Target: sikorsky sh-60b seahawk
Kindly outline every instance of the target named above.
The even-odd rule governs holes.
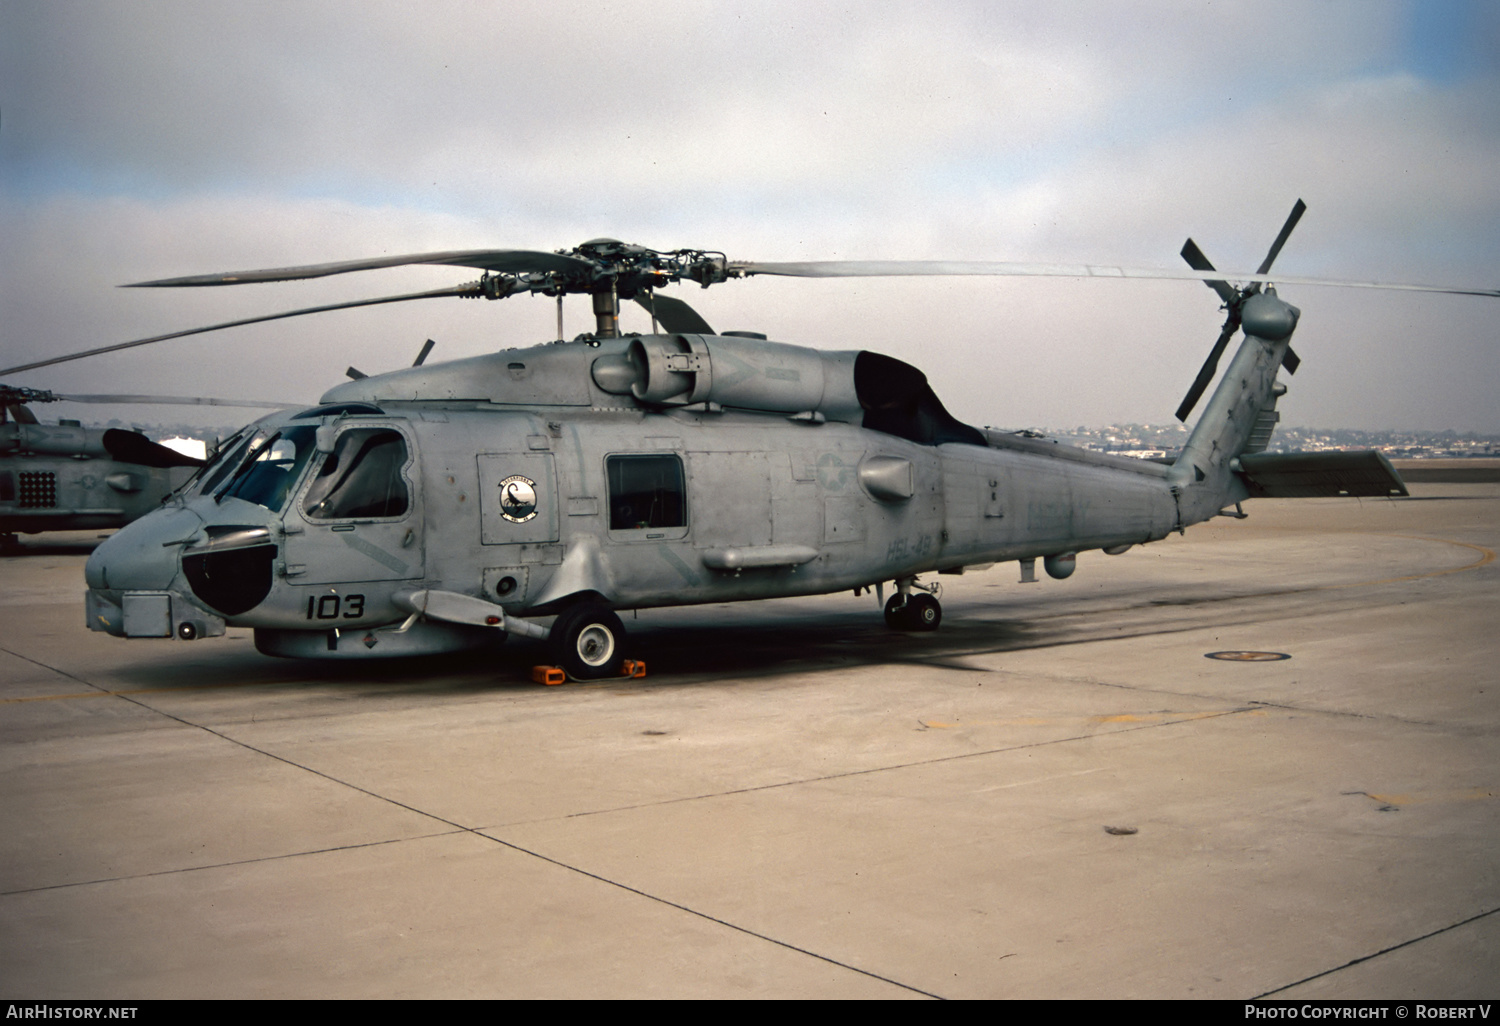
[[[260,652],[285,656],[361,657],[445,652],[491,644],[509,634],[548,639],[557,662],[575,679],[619,674],[624,634],[617,610],[895,587],[883,609],[893,629],[934,630],[942,619],[936,588],[918,577],[1014,559],[1030,581],[1038,558],[1053,578],[1071,575],[1079,551],[1118,553],[1227,512],[1251,496],[1405,495],[1404,483],[1380,453],[1269,454],[1263,451],[1277,418],[1278,370],[1298,365],[1289,345],[1300,311],[1278,297],[1268,271],[1304,208],[1300,200],[1257,272],[1238,276],[1216,271],[1190,239],[1183,251],[1191,271],[974,263],[745,263],[700,250],[658,252],[601,238],[558,254],[509,250],[438,253],[146,282],[146,286],[198,286],[308,278],[400,264],[440,264],[483,269],[477,283],[271,316],[441,296],[555,295],[590,293],[597,327],[581,338],[364,377],[330,388],[315,408],[273,415],[249,425],[163,506],[99,545],[86,566],[88,627],[120,636],[200,638],[250,626]],[[686,279],[706,286],[749,275],[1096,274],[1203,280],[1223,298],[1229,319],[1177,415],[1185,420],[1214,377],[1221,354],[1240,328],[1245,337],[1175,462],[1169,465],[1084,451],[1037,438],[974,428],[951,417],[917,368],[874,352],[824,352],[741,333],[716,334],[686,303],[656,294],[657,287]],[[653,333],[620,336],[619,301],[634,299],[652,312]],[[1349,284],[1499,296],[1497,291],[1276,278],[1281,284]]]

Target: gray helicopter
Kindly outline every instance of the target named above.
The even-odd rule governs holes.
[[[660,252],[601,238],[560,253],[507,250],[435,253],[144,282],[150,288],[302,279],[408,263],[480,268],[483,278],[457,287],[280,313],[230,324],[419,298],[556,295],[591,294],[596,330],[570,342],[557,342],[367,376],[336,385],[313,408],[270,415],[248,426],[163,505],[100,545],[86,564],[88,627],[118,636],[202,638],[249,626],[261,652],[278,656],[352,658],[440,653],[492,645],[512,634],[548,641],[555,661],[576,680],[619,675],[625,651],[619,610],[873,589],[892,629],[934,631],[943,617],[934,576],[1016,559],[1024,581],[1073,574],[1078,552],[1117,554],[1220,515],[1243,516],[1239,503],[1255,496],[1406,495],[1404,482],[1379,452],[1268,454],[1282,370],[1297,369],[1290,343],[1300,311],[1280,298],[1267,273],[1303,210],[1300,200],[1256,273],[1219,273],[1189,239],[1186,271],[987,263],[835,262],[789,264],[734,262],[707,250]],[[1178,457],[1169,464],[1100,454],[1036,437],[975,428],[950,416],[918,368],[871,351],[822,352],[743,332],[716,334],[690,306],[655,290],[681,280],[708,286],[764,273],[807,277],[1003,273],[1202,279],[1223,298],[1228,320],[1177,415],[1185,420],[1205,392],[1233,335],[1245,336]],[[619,303],[633,299],[652,313],[651,334],[620,335]],[[1346,284],[1500,296],[1500,292],[1276,277],[1279,283]],[[1,374],[225,326],[213,325],[10,369]]]
[[[164,500],[193,477],[204,461],[152,441],[137,430],[89,428],[77,420],[63,419],[54,425],[41,423],[30,408],[34,404],[55,402],[172,405],[218,405],[269,408],[285,405],[205,398],[132,395],[61,395],[49,391],[0,385],[0,551],[17,551],[19,534],[118,528],[160,507]]]

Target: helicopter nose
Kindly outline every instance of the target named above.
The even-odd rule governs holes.
[[[124,527],[98,546],[88,559],[85,569],[86,581],[90,589],[116,592],[166,590],[178,573],[178,563],[183,544],[200,533],[204,521],[191,510],[179,507],[159,509]]]

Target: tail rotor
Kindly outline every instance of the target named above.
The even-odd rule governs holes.
[[[1177,420],[1185,422],[1216,374],[1219,362],[1229,342],[1240,328],[1244,304],[1251,297],[1262,292],[1262,284],[1255,281],[1241,289],[1222,279],[1205,279],[1205,283],[1223,299],[1227,315],[1221,333],[1182,402],[1176,412]],[[1256,273],[1266,275],[1307,207],[1299,198]],[[1217,270],[1195,242],[1189,237],[1180,253],[1195,271],[1212,271]],[[1288,347],[1282,364],[1289,373],[1295,373],[1301,359]]]

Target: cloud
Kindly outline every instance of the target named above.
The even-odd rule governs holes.
[[[296,284],[171,292],[114,289],[121,282],[181,274],[461,247],[561,248],[603,234],[664,248],[696,246],[754,259],[880,258],[1037,259],[1172,265],[1188,233],[1223,267],[1254,267],[1298,195],[1312,208],[1277,265],[1288,273],[1495,284],[1499,92],[1489,64],[1438,82],[1404,67],[1404,8],[1352,4],[863,4],[380,4],[12,3],[0,5],[1,352],[18,359],[290,307],[458,283],[463,272],[409,268]],[[923,365],[952,409],[978,422],[1017,425],[1163,419],[1175,406],[1218,328],[1217,297],[1196,284],[1005,280],[811,282],[758,280],[684,293],[714,324],[832,348],[876,348]],[[85,391],[215,391],[311,400],[351,363],[369,372],[404,364],[429,335],[449,357],[548,339],[556,330],[550,301],[419,303],[279,322],[62,367],[29,384]],[[1283,408],[1293,423],[1500,428],[1500,412],[1485,386],[1498,369],[1487,301],[1304,291],[1285,294],[1307,311],[1297,341],[1306,361]],[[569,333],[588,324],[582,300],[570,307]]]

